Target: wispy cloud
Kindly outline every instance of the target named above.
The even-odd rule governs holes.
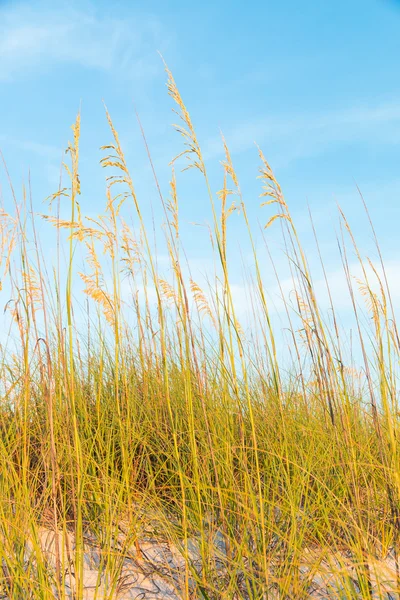
[[[5,148],[10,146],[20,151],[26,152],[30,154],[34,154],[38,156],[53,160],[57,160],[60,161],[62,156],[62,148],[58,148],[55,146],[27,140],[23,140],[1,134],[0,137],[0,148],[4,145]]]
[[[334,144],[352,143],[356,142],[394,144],[400,142],[400,103],[386,102],[373,106],[357,105],[346,108],[329,110],[325,112],[306,114],[281,114],[255,118],[250,121],[229,127],[224,133],[232,153],[240,153],[253,147],[255,142],[264,145],[269,154],[275,156],[274,166],[286,166],[295,159],[313,157]],[[219,137],[212,137],[203,146],[207,160],[221,156],[223,148]]]
[[[353,312],[353,306],[345,271],[341,266],[327,270],[326,275],[334,307],[340,317],[344,317]],[[299,288],[291,278],[287,278],[281,281],[280,287],[276,286],[271,289],[270,297],[274,299],[275,309],[279,312],[283,312],[285,308],[284,301],[290,306],[295,304],[294,290]],[[385,273],[394,307],[398,306],[400,299],[400,260],[394,257],[385,262]],[[357,304],[365,309],[365,299],[360,290],[362,283],[366,283],[363,269],[358,262],[351,262],[349,266],[350,280]],[[329,295],[324,277],[316,277],[313,282],[313,290],[318,302],[319,307],[325,314],[330,310],[331,304]],[[365,262],[364,266],[370,288],[380,299],[380,284],[375,274],[369,264]],[[376,261],[371,261],[374,267],[384,285],[384,278],[380,264]],[[283,294],[282,299],[281,290]]]
[[[130,77],[154,75],[154,62],[148,59],[149,55],[154,55],[154,49],[160,47],[161,39],[165,43],[165,38],[159,20],[150,16],[140,15],[140,22],[131,17],[123,19],[109,15],[106,11],[96,13],[96,4],[82,2],[76,9],[70,3],[22,2],[16,5],[5,4],[0,9],[0,81],[16,80],[20,75],[48,69],[61,63],[78,65],[84,68],[115,72]]]

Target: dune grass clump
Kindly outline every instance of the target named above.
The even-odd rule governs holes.
[[[275,209],[265,227],[279,227],[293,280],[293,303],[284,301],[292,365],[281,365],[278,332],[271,314],[262,266],[269,248],[258,249],[226,141],[220,191],[213,193],[196,132],[171,74],[168,70],[168,91],[175,103],[186,166],[199,172],[211,205],[212,221],[209,234],[216,266],[206,289],[188,270],[181,238],[177,184],[174,165],[168,197],[164,196],[153,169],[165,222],[160,235],[169,255],[168,279],[159,269],[152,239],[116,129],[107,111],[111,142],[103,147],[102,165],[106,173],[106,201],[97,217],[85,218],[80,186],[79,165],[80,115],[75,122],[65,170],[70,181],[49,199],[49,212],[35,216],[28,191],[18,200],[10,181],[9,196],[14,202],[14,212],[0,212],[2,294],[10,328],[0,347],[0,598],[14,599],[166,597],[157,592],[129,597],[129,564],[142,573],[150,565],[168,588],[169,597],[210,599],[397,598],[400,592],[399,552],[400,502],[399,417],[397,384],[400,342],[383,260],[375,264],[362,257],[344,213],[340,211],[341,227],[340,250],[353,308],[359,366],[351,360],[332,300],[329,322],[320,306],[309,264],[283,193],[261,149],[259,156],[263,203]],[[240,324],[231,283],[228,247],[230,220],[234,212],[240,220],[253,255],[253,281],[249,289],[252,326]],[[45,259],[37,230],[39,218],[56,236],[54,262]],[[149,559],[148,544],[170,551],[168,565]],[[349,269],[348,251],[356,254],[363,277],[355,281]],[[362,292],[372,327],[365,331],[357,297]],[[89,548],[95,557],[90,587],[87,582]],[[84,254],[84,267],[75,257]]]

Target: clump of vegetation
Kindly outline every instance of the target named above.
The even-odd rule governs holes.
[[[165,216],[164,239],[170,259],[170,279],[162,277],[118,134],[107,112],[112,142],[103,147],[102,165],[107,173],[105,210],[96,218],[84,218],[79,201],[80,189],[79,166],[80,116],[76,120],[65,166],[70,182],[50,198],[52,213],[35,217],[30,200],[15,198],[15,214],[0,212],[1,255],[6,308],[13,323],[1,347],[0,374],[0,597],[16,599],[89,598],[85,578],[88,547],[97,548],[96,576],[90,592],[93,598],[128,598],[127,561],[137,561],[136,569],[150,565],[170,588],[171,597],[205,599],[395,598],[400,592],[399,554],[400,460],[397,378],[400,343],[383,260],[378,265],[363,259],[342,211],[341,253],[358,335],[357,344],[363,359],[362,379],[349,361],[332,302],[331,321],[328,325],[314,290],[312,276],[284,195],[263,153],[259,151],[263,201],[277,209],[266,225],[281,228],[296,297],[295,307],[285,303],[293,360],[289,376],[281,364],[258,252],[228,146],[224,140],[223,185],[215,197],[192,121],[168,69],[168,91],[175,103],[188,166],[202,175],[214,219],[209,233],[217,267],[207,289],[187,275],[185,252],[181,245],[178,194],[174,170],[168,199],[157,186]],[[244,331],[234,304],[227,247],[229,218],[238,211],[253,252],[254,283],[250,288],[253,325],[250,336]],[[44,218],[58,232],[54,265],[45,260],[37,233],[37,218]],[[364,294],[373,328],[365,334],[353,286]],[[174,555],[166,566],[145,556],[149,541]],[[346,246],[350,242],[364,276],[355,283],[350,274]],[[74,258],[80,248],[86,252],[85,266],[80,273]],[[84,302],[75,292],[76,278],[82,279]],[[60,210],[69,201],[70,217],[62,220]],[[122,215],[133,211],[134,230]],[[130,311],[122,294],[130,286]],[[52,532],[50,547],[42,541]]]

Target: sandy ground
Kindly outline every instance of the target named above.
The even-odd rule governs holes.
[[[66,597],[76,600],[153,600],[157,599],[180,600],[204,600],[191,581],[192,593],[187,597],[184,591],[185,562],[181,552],[173,545],[149,538],[135,544],[131,547],[118,554],[119,560],[111,562],[119,572],[113,574],[109,569],[105,569],[99,545],[89,535],[85,540],[82,580],[83,580],[83,593],[78,592],[72,563],[75,550],[73,535],[68,533],[65,537],[60,534],[60,547],[65,576],[64,584]],[[308,595],[309,599],[340,600],[354,600],[363,596],[359,595],[346,596],[331,573],[340,570],[355,576],[354,570],[344,556],[330,555],[321,560],[318,570],[312,572]],[[394,559],[389,557],[384,560],[369,563],[375,599],[400,600],[400,595],[395,590],[396,573]],[[38,540],[51,569],[55,567],[55,533],[44,527],[39,530]],[[222,536],[215,536],[215,566],[223,572],[224,546]],[[200,569],[200,555],[198,546],[195,540],[191,540],[189,546],[190,561],[195,569]],[[315,550],[305,554],[301,570],[305,577],[311,570],[307,565],[315,564]],[[221,598],[228,600],[251,599],[247,593],[230,599],[221,591]],[[280,594],[268,594],[268,600],[281,598]],[[9,600],[23,600],[4,595],[0,597]],[[216,599],[218,595],[213,595],[212,600]]]

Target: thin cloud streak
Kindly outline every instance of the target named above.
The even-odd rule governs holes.
[[[63,148],[58,148],[54,146],[28,140],[23,140],[13,137],[5,135],[0,135],[0,148],[12,147],[18,150],[32,154],[52,160],[61,160],[63,152]]]
[[[255,143],[266,144],[270,152],[275,154],[275,167],[286,166],[294,160],[316,155],[332,145],[358,142],[388,144],[395,144],[400,142],[400,104],[387,102],[372,106],[354,106],[338,110],[332,110],[317,114],[282,114],[265,118],[260,118],[228,128],[224,133],[232,154],[238,154],[254,147]],[[223,147],[220,138],[216,136],[203,143],[204,155],[208,161],[223,155]]]
[[[61,63],[78,65],[84,68],[116,73],[125,77],[150,77],[154,75],[154,63],[148,59],[155,54],[154,48],[165,38],[160,23],[156,18],[140,16],[140,21],[136,22],[132,19],[108,18],[107,15],[97,16],[94,11],[95,5],[87,5],[86,9],[75,9],[61,4],[57,8],[45,3],[22,3],[13,8],[7,5],[0,9],[0,82],[14,81],[28,72],[44,71]]]

